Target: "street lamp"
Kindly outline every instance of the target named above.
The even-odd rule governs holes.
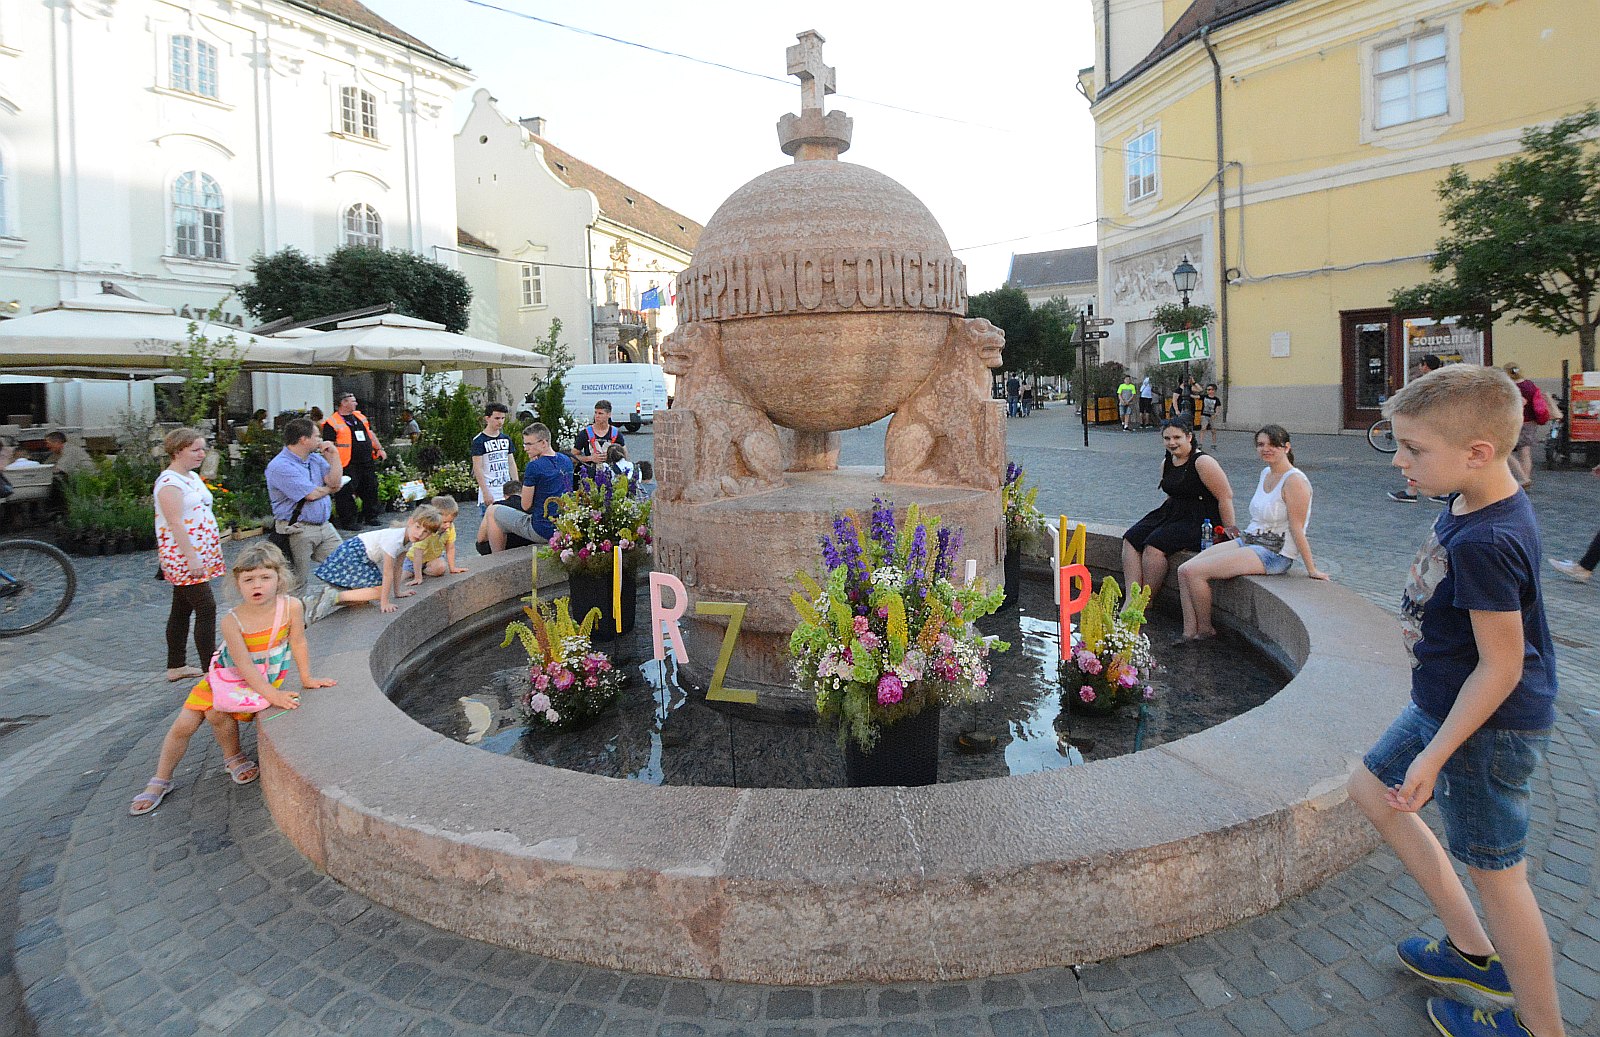
[[[1172,275],[1175,287],[1182,296],[1182,305],[1187,308],[1190,302],[1190,294],[1198,284],[1198,270],[1191,263],[1186,253],[1179,265],[1173,270]]]

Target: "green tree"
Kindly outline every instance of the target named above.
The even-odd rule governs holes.
[[[1019,288],[1003,287],[969,297],[968,317],[987,319],[1005,334],[1002,372],[1020,374],[1037,374],[1043,358],[1035,313],[1026,295]]]
[[[1600,316],[1600,144],[1595,140],[1600,114],[1594,106],[1542,128],[1528,128],[1521,137],[1522,153],[1501,163],[1484,179],[1472,180],[1456,165],[1438,186],[1446,234],[1437,243],[1429,267],[1436,274],[1449,274],[1393,293],[1390,303],[1401,311],[1425,311],[1438,319],[1456,315],[1466,326],[1483,329],[1503,315],[1559,336],[1577,334],[1583,370],[1595,370],[1595,333]]]
[[[437,439],[447,461],[470,462],[472,440],[483,428],[481,417],[480,391],[461,381],[449,395],[440,426]]]
[[[1078,310],[1063,297],[1054,297],[1035,310],[1034,320],[1039,343],[1040,367],[1038,373],[1051,376],[1067,376],[1073,372],[1076,354],[1075,336],[1079,317]]]
[[[562,323],[559,318],[552,318],[548,335],[538,342],[534,351],[550,356],[551,365],[544,379],[534,390],[531,401],[536,420],[548,427],[552,435],[552,442],[558,449],[576,434],[578,423],[568,414],[565,401],[564,375],[573,364],[573,355],[569,347],[560,341]]]
[[[194,428],[208,418],[215,419],[219,439],[225,427],[222,411],[231,389],[240,374],[242,364],[236,335],[230,333],[217,338],[201,333],[199,322],[189,322],[187,341],[174,366],[175,371],[183,376],[184,380],[179,391],[179,421]],[[221,302],[207,315],[210,321],[221,322]]]
[[[471,289],[464,275],[416,253],[400,249],[385,250],[362,246],[346,246],[331,253],[318,263],[291,246],[270,256],[257,254],[249,268],[255,280],[238,288],[240,297],[256,319],[265,323],[287,317],[304,320],[381,304],[391,304],[398,313],[443,324],[450,332],[462,333],[468,325]]]

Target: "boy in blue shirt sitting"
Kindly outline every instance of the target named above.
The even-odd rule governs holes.
[[[1418,975],[1498,1008],[1489,1012],[1446,998],[1429,998],[1427,1008],[1435,1027],[1448,1037],[1564,1037],[1550,941],[1526,872],[1530,776],[1542,758],[1554,722],[1555,662],[1539,584],[1540,539],[1532,506],[1506,464],[1521,427],[1523,397],[1508,376],[1494,369],[1459,363],[1428,373],[1390,398],[1384,409],[1399,445],[1394,461],[1414,493],[1452,496],[1413,565],[1401,605],[1403,635],[1413,664],[1411,702],[1349,780],[1349,793],[1426,893],[1444,925],[1444,941],[1411,936],[1396,948],[1403,964]],[[1443,818],[1449,855],[1417,813],[1433,797]],[[1449,858],[1461,861],[1481,898],[1486,926],[1481,923]]]

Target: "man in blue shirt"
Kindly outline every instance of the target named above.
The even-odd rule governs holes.
[[[312,563],[326,560],[342,541],[331,522],[332,508],[331,496],[340,488],[343,472],[336,445],[322,439],[317,425],[308,418],[295,418],[286,423],[283,431],[284,447],[266,467],[265,476],[277,532],[289,536],[293,566],[302,585]]]
[[[498,553],[506,548],[505,534],[520,536],[536,545],[546,544],[554,533],[553,514],[556,499],[572,490],[575,464],[571,458],[554,450],[551,445],[549,428],[536,421],[524,430],[523,443],[529,460],[525,468],[521,498],[522,511],[499,503],[493,507],[494,523],[488,532],[492,551]]]

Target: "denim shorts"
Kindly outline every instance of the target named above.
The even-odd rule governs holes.
[[[1260,544],[1247,544],[1242,546],[1256,555],[1260,559],[1266,575],[1278,575],[1287,572],[1293,565],[1293,560]]]
[[[1507,869],[1524,860],[1529,818],[1530,776],[1542,759],[1549,741],[1549,730],[1525,731],[1484,727],[1475,732],[1447,761],[1436,784],[1435,799],[1445,822],[1446,840],[1451,855],[1468,867],[1486,871]],[[1410,703],[1364,758],[1368,770],[1389,788],[1401,784],[1411,763],[1443,725]]]

